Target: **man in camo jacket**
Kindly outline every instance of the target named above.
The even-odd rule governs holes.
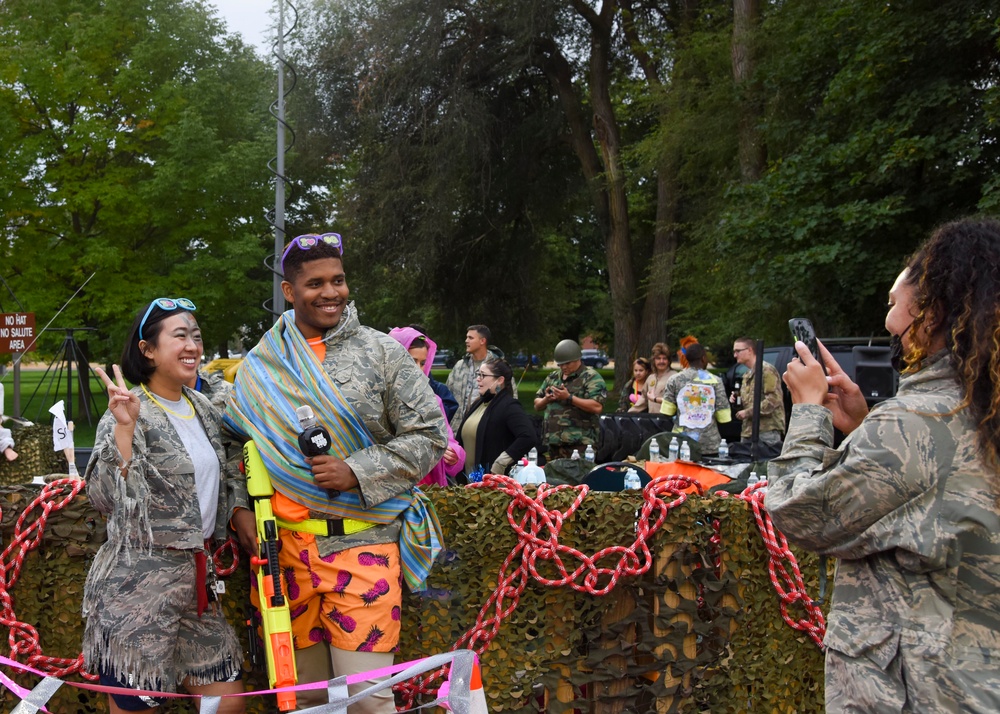
[[[283,329],[298,329],[346,402],[363,422],[375,443],[338,460],[328,453],[310,459],[313,481],[322,488],[357,492],[366,510],[411,490],[441,458],[447,445],[446,421],[426,378],[400,343],[383,333],[360,324],[356,307],[350,298],[340,249],[313,237],[299,237],[288,246],[282,259],[284,296],[294,307],[294,322]],[[402,580],[399,544],[403,515],[386,524],[367,523],[364,529],[347,535],[314,535],[289,526],[280,528],[279,564],[287,582],[299,684],[390,667],[399,641]],[[329,518],[328,514],[310,510],[283,493],[276,481],[272,506],[276,516],[290,522]],[[349,714],[395,713],[392,690],[384,690],[349,707]],[[233,416],[247,387],[243,367],[236,377],[233,400],[227,409],[227,418]],[[327,702],[325,689],[298,693],[299,707]],[[262,419],[259,408],[244,415],[255,423]],[[370,685],[369,681],[350,685],[352,695]],[[316,395],[302,395],[304,405]],[[300,238],[310,239],[302,246]]]

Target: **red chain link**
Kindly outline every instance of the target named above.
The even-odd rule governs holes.
[[[45,672],[50,676],[63,677],[76,673],[91,681],[97,681],[98,677],[83,671],[83,654],[73,658],[50,657],[42,655],[37,628],[16,619],[10,591],[17,582],[27,554],[38,547],[41,542],[49,514],[62,509],[81,491],[85,484],[84,480],[67,478],[53,481],[45,485],[38,496],[25,508],[16,522],[14,536],[0,556],[0,624],[9,628],[10,658]],[[30,513],[38,507],[42,512],[25,528],[25,523]]]
[[[683,490],[693,486],[701,496],[705,492],[699,483],[685,476],[669,475],[653,479],[643,490],[644,501],[636,521],[636,538],[630,546],[610,546],[589,556],[576,549],[559,543],[558,538],[563,525],[579,507],[590,490],[586,485],[539,486],[533,498],[515,480],[505,476],[487,474],[481,483],[468,486],[499,490],[512,497],[507,509],[508,522],[518,535],[517,543],[500,568],[497,586],[478,614],[476,624],[454,644],[452,651],[467,646],[481,655],[495,638],[503,620],[515,610],[530,577],[543,585],[565,587],[596,596],[606,595],[614,589],[622,576],[637,576],[647,573],[654,562],[647,543],[663,523],[670,510],[684,503],[688,496]],[[395,689],[403,695],[405,709],[413,708],[418,695],[434,695],[437,681],[447,672],[447,666],[416,680],[398,684]],[[577,490],[577,495],[566,511],[547,509],[544,504],[546,497],[563,490]],[[549,579],[538,572],[538,561],[549,562],[562,577]],[[596,565],[601,559],[618,556],[618,561],[614,568]],[[579,564],[567,568],[565,558]],[[517,566],[511,567],[520,555]]]
[[[764,507],[766,480],[748,487],[735,497],[748,503],[752,509],[762,538],[769,555],[768,568],[772,583],[779,597],[781,617],[793,629],[805,632],[822,649],[826,628],[824,616],[820,607],[809,597],[795,556],[789,549],[785,536],[773,526],[771,519]],[[805,616],[794,620],[788,613],[789,606],[799,601],[805,611]],[[720,496],[727,496],[726,492],[720,492]]]
[[[227,577],[233,574],[236,570],[239,564],[239,545],[234,537],[229,536],[226,541],[219,546],[215,551],[213,555],[213,563],[216,574],[221,577]],[[232,559],[230,566],[223,566],[223,557],[226,551],[229,551]]]

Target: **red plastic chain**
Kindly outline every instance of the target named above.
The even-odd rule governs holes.
[[[239,564],[239,546],[235,538],[231,536],[216,549],[213,555],[214,568],[217,575],[221,577],[227,577],[233,574],[236,570]],[[226,551],[230,551],[231,562],[229,566],[223,566],[223,558]]]
[[[655,478],[643,490],[644,501],[636,521],[636,538],[630,546],[610,546],[590,555],[558,542],[562,526],[580,506],[590,489],[585,485],[538,486],[533,498],[515,480],[505,476],[488,474],[481,483],[469,486],[499,490],[512,497],[507,509],[508,522],[518,535],[517,543],[500,568],[497,586],[478,614],[476,624],[454,644],[452,651],[467,646],[481,655],[497,635],[502,621],[515,610],[530,578],[551,587],[565,587],[596,596],[606,595],[616,587],[620,578],[638,576],[647,573],[654,562],[647,543],[661,526],[670,510],[684,503],[688,496],[683,490],[693,486],[701,496],[705,490],[695,481],[685,476],[671,475]],[[412,708],[418,696],[435,694],[437,681],[444,676],[445,667],[414,681],[402,683],[395,688],[403,695],[405,709]],[[577,496],[565,511],[546,509],[546,497],[563,490],[577,490]],[[549,579],[538,572],[539,561],[551,563],[561,577]],[[618,557],[615,567],[598,566],[601,559]]]
[[[95,681],[99,678],[83,671],[83,654],[73,658],[48,657],[42,654],[37,629],[29,624],[17,620],[10,591],[17,582],[27,554],[36,548],[41,542],[49,514],[62,509],[81,491],[85,484],[84,480],[67,478],[53,481],[45,485],[38,496],[25,508],[16,522],[14,537],[0,555],[0,624],[9,628],[10,658],[24,663],[55,677],[63,677],[76,673],[91,681]],[[28,516],[37,508],[41,508],[39,516],[25,527]]]
[[[808,595],[796,558],[789,548],[785,536],[773,526],[770,517],[764,507],[764,500],[767,481],[762,481],[747,487],[741,494],[733,496],[748,503],[752,508],[758,528],[769,555],[768,567],[772,583],[779,597],[781,617],[793,629],[804,632],[822,649],[826,629],[825,620],[821,608]],[[788,613],[789,606],[799,601],[805,611],[805,616],[794,620]]]

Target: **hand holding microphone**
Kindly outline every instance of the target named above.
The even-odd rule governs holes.
[[[298,442],[301,452],[309,459],[327,454],[332,444],[330,436],[326,429],[318,423],[310,406],[304,405],[295,409],[301,431],[298,436]],[[334,499],[340,495],[340,491],[333,488],[326,488],[329,498]]]

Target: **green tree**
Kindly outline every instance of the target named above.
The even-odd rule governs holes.
[[[999,208],[996,177],[1000,168],[1000,53],[998,49],[998,5],[983,1],[888,3],[849,2],[829,3],[810,1],[772,4],[764,14],[755,79],[766,100],[758,129],[769,156],[760,180],[734,185],[714,211],[705,212],[698,229],[700,249],[683,256],[684,274],[702,277],[684,283],[687,314],[720,342],[742,332],[755,332],[769,340],[788,341],[786,318],[802,312],[813,317],[821,334],[882,334],[887,290],[905,257],[935,224],[963,215]]]
[[[7,160],[0,172],[0,214],[4,236],[3,273],[23,303],[43,325],[93,272],[96,276],[58,319],[58,325],[99,328],[89,346],[94,359],[115,358],[138,306],[159,295],[185,295],[197,302],[208,351],[225,347],[230,337],[242,331],[259,332],[267,317],[259,305],[270,293],[270,274],[261,264],[270,242],[262,217],[268,201],[267,161],[274,131],[266,113],[270,83],[268,67],[238,40],[227,36],[205,3],[192,1],[11,0],[0,5],[0,129]]]

